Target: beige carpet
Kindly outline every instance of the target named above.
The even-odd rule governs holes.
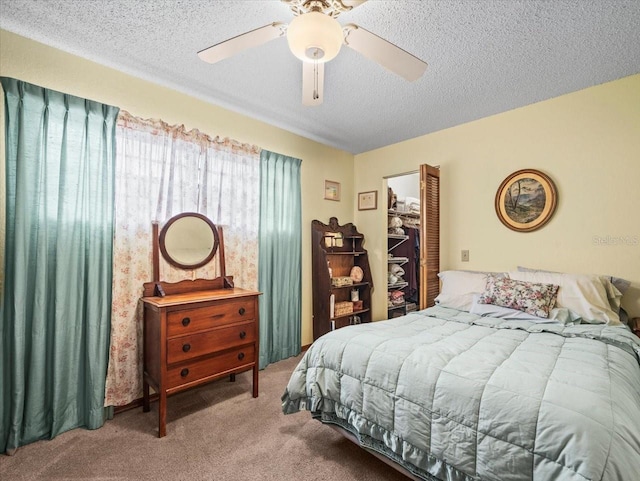
[[[145,413],[139,408],[117,415],[102,428],[94,431],[78,429],[65,433],[50,441],[42,441],[20,448],[14,456],[0,455],[0,477],[1,481],[36,480],[105,480],[214,480],[218,481],[255,480],[374,480],[407,481],[402,475],[319,422],[311,419],[308,411],[284,416],[280,407],[280,397],[299,358],[292,358],[272,365],[261,371],[259,397],[253,400],[250,393],[251,373],[238,374],[235,384],[226,379],[170,397],[168,402],[167,437],[157,439],[157,403],[153,403],[151,412]]]

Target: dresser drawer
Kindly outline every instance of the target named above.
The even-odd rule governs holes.
[[[256,340],[256,325],[254,320],[243,323],[221,328],[218,328],[195,334],[173,338],[168,341],[167,358],[168,365],[207,354],[245,344],[252,343]]]
[[[167,374],[167,388],[170,389],[211,376],[246,365],[254,363],[255,359],[255,345],[249,345],[243,347],[212,356],[208,358],[188,363],[183,363],[174,367],[169,368]]]
[[[245,320],[251,320],[255,318],[254,298],[244,298],[231,301],[222,301],[202,307],[197,307],[167,312],[167,336],[171,337],[188,334],[192,332],[209,329],[217,326]]]

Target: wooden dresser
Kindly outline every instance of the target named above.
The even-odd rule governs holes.
[[[143,411],[149,411],[149,386],[153,387],[159,396],[159,437],[166,436],[166,410],[167,396],[229,375],[233,381],[236,373],[253,369],[253,398],[258,397],[258,347],[259,331],[258,292],[235,288],[226,288],[167,295],[163,297],[142,297],[144,305],[144,380]]]

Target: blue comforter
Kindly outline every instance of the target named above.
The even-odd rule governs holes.
[[[640,479],[640,341],[624,327],[584,325],[566,326],[488,318],[435,306],[397,319],[347,327],[329,333],[314,342],[294,371],[283,396],[283,412],[287,414],[306,409],[322,421],[342,426],[357,436],[362,445],[386,455],[423,479],[456,480],[577,480],[634,481]]]

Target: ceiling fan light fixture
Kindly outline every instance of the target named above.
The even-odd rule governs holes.
[[[289,25],[287,29],[287,39],[290,50],[296,57],[303,61],[310,62],[326,62],[331,60],[336,57],[340,50],[344,39],[342,28],[337,20],[329,16],[322,13],[313,11],[308,13],[302,14],[294,18]]]

